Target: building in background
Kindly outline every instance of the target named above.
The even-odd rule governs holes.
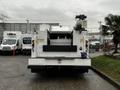
[[[2,40],[3,36],[3,31],[22,31],[23,34],[27,33],[31,33],[32,32],[35,30],[37,31],[40,30],[40,26],[44,24],[49,25],[51,26],[49,27],[53,26],[57,26],[60,24],[58,23],[0,23],[0,42]]]
[[[91,42],[96,41],[100,41],[100,33],[98,32],[89,32],[89,41]]]

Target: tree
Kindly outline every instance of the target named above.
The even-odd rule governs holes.
[[[103,42],[103,50],[104,52],[108,52],[109,51],[108,44],[105,39],[105,36],[109,35],[108,31],[109,29],[109,27],[105,25],[101,25],[101,29],[102,29],[101,33],[103,40],[102,44]]]
[[[118,45],[120,42],[120,16],[118,15],[114,15],[110,14],[106,17],[105,18],[105,22],[109,29],[112,33],[113,37],[113,40],[115,47],[114,53],[117,53],[118,51]]]
[[[109,35],[109,31],[108,33],[109,27],[105,25],[102,25],[102,33],[100,33],[104,36]]]

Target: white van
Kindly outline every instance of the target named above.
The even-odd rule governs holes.
[[[31,34],[23,34],[22,37],[22,53],[25,54],[31,54],[32,45],[31,42],[32,37]]]

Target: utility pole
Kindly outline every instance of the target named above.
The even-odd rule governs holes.
[[[29,19],[26,19],[27,22],[26,33],[30,32],[29,31]]]
[[[100,41],[103,45],[103,41],[102,28],[102,21],[98,21],[99,25],[100,37]]]

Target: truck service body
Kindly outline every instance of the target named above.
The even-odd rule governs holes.
[[[9,51],[10,52],[14,50],[16,53],[16,51],[20,51],[21,49],[21,37],[22,33],[19,31],[4,31],[3,34],[3,38],[2,42],[0,46],[0,51],[3,52],[8,52]]]
[[[37,72],[45,70],[48,68],[58,68],[56,67],[65,68],[70,68],[79,70],[79,72],[87,72],[89,68],[91,65],[91,58],[90,60],[89,56],[88,38],[86,34],[82,32],[88,32],[86,31],[81,32],[74,30],[66,29],[66,27],[61,27],[57,26],[56,29],[56,31],[54,27],[53,27],[49,30],[39,31],[39,33],[34,33],[33,37],[32,38],[32,53],[31,57],[28,61],[28,68],[30,68],[32,72]]]

